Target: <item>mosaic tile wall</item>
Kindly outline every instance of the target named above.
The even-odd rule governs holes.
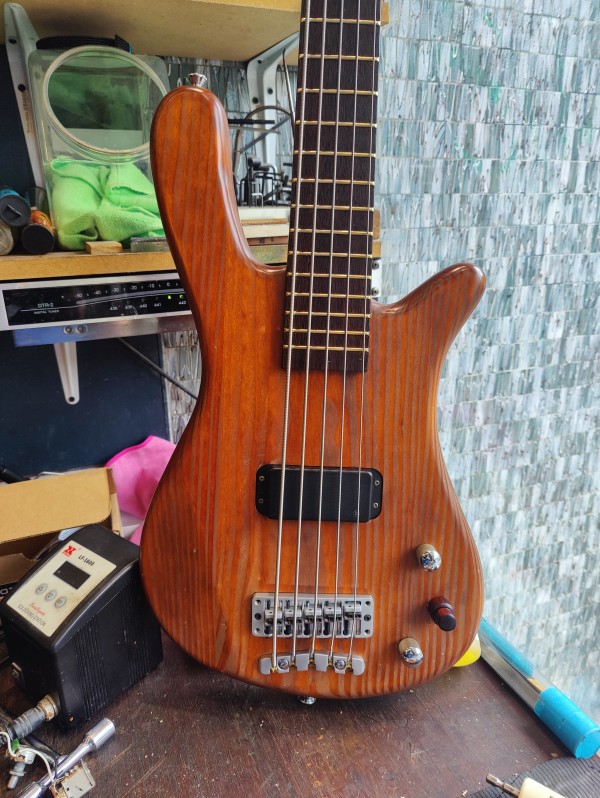
[[[382,220],[385,301],[394,301],[446,265],[465,259],[479,264],[487,275],[488,289],[474,316],[459,335],[448,357],[439,395],[439,428],[447,464],[480,550],[486,577],[486,616],[517,646],[524,649],[546,675],[600,721],[600,690],[597,677],[600,648],[600,456],[600,301],[600,5],[597,0],[391,0],[391,20],[382,42],[377,189]],[[247,102],[242,71],[215,67],[210,75],[212,89],[228,99],[232,114]],[[167,347],[165,358],[176,374],[191,379],[198,359],[194,341],[189,348]],[[178,437],[191,406],[173,391],[174,434]]]
[[[383,235],[384,291],[390,301],[401,296],[445,265],[464,259],[479,264],[487,276],[488,289],[472,320],[464,327],[448,357],[439,395],[440,437],[452,478],[480,549],[486,580],[486,617],[572,697],[600,720],[600,686],[597,679],[600,648],[600,482],[599,478],[600,352],[600,4],[595,0],[499,0],[391,2],[391,22],[383,37],[380,91],[379,190]]]

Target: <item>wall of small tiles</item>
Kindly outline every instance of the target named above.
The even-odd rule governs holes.
[[[594,0],[417,0],[391,3],[391,21],[382,38],[378,187],[383,229],[384,294],[392,302],[446,265],[466,259],[479,265],[488,277],[486,294],[449,353],[439,392],[439,429],[446,462],[481,553],[486,583],[485,616],[560,687],[600,720],[600,688],[597,677],[600,648],[600,434],[598,424],[600,412],[600,5]]]
[[[394,302],[445,266],[466,259],[479,265],[487,275],[487,293],[449,352],[439,392],[439,431],[448,468],[479,548],[486,580],[485,615],[553,681],[600,721],[600,691],[597,675],[600,646],[600,435],[598,421],[600,410],[600,3],[590,0],[391,0],[390,21],[383,34],[380,70],[377,200],[382,216],[383,282],[384,301]],[[238,65],[199,64],[233,116],[249,107],[243,69]],[[200,361],[194,336],[165,336],[165,360],[171,372],[198,388]],[[170,408],[174,438],[179,437],[194,403],[172,388]]]

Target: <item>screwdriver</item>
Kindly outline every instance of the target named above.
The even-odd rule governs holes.
[[[518,789],[504,782],[489,773],[486,777],[487,782],[499,788],[508,795],[515,796],[515,798],[565,798],[565,797],[534,780],[530,778],[526,778],[520,788]]]

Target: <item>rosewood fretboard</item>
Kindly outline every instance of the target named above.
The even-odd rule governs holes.
[[[292,331],[292,368],[299,369],[309,368],[354,371],[365,371],[368,358],[372,251],[380,7],[379,0],[304,0],[300,36],[294,165],[284,340],[284,368],[287,364],[291,321]]]

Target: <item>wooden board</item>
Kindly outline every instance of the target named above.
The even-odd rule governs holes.
[[[130,0],[126,3],[115,0],[105,0],[101,3],[92,3],[86,0],[21,0],[20,4],[26,11],[38,36],[82,34],[114,38],[116,33],[129,42],[135,53],[154,55],[168,55],[239,61],[247,61],[299,29],[300,0],[158,0]],[[4,24],[0,19],[0,37],[4,42]]]

